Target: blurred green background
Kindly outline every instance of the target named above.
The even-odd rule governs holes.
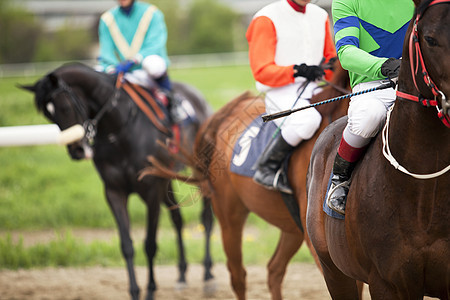
[[[40,146],[12,147],[0,148],[0,269],[30,268],[52,266],[123,265],[115,222],[103,195],[102,184],[91,161],[74,162],[70,159],[64,147],[53,145]],[[255,92],[253,79],[246,58],[247,45],[245,38],[245,31],[249,21],[248,16],[243,16],[216,0],[194,0],[190,1],[166,0],[148,1],[155,4],[164,12],[169,33],[168,51],[174,63],[169,73],[172,79],[191,84],[203,93],[215,111],[235,97],[248,90]],[[80,28],[68,22],[50,31],[37,16],[20,5],[24,0],[0,0],[0,126],[47,124],[47,120],[35,110],[32,94],[18,88],[17,84],[32,84],[47,72],[51,71],[55,61],[95,61],[97,40],[97,24],[91,24],[87,27]],[[176,182],[175,187],[180,195],[195,195],[194,199],[185,203],[181,210],[186,226],[184,233],[187,257],[190,263],[202,263],[204,251],[203,229],[200,225],[201,203],[197,188]],[[274,251],[280,232],[251,213],[244,236],[244,259],[247,264],[266,264]],[[158,235],[158,253],[156,259],[156,264],[175,264],[177,258],[175,236],[167,209],[163,208]],[[145,207],[136,196],[132,196],[129,205],[132,227],[138,234],[134,241],[137,265],[146,265],[142,242],[145,220]],[[225,258],[221,244],[219,226],[216,222],[211,247],[214,262],[224,262]],[[238,62],[223,64],[222,57],[210,55],[215,53],[242,53]],[[208,54],[211,56],[188,57],[189,66],[180,67],[177,56],[191,54]],[[311,256],[305,246],[293,260],[312,262]],[[54,62],[51,66],[36,62]],[[17,74],[33,74],[29,76],[17,77]],[[86,239],[85,235],[90,232],[93,237]]]
[[[64,147],[53,145],[40,146],[14,147],[0,148],[0,268],[25,268],[50,266],[123,265],[113,217],[103,195],[101,182],[91,161],[74,162],[70,159]],[[206,68],[171,69],[172,79],[189,83],[200,90],[215,110],[248,89],[256,93],[249,65]],[[32,94],[20,89],[15,85],[34,83],[39,77],[18,77],[0,79],[0,126],[30,125],[49,123],[36,111]],[[244,235],[244,259],[247,264],[266,264],[274,251],[279,235],[278,230],[251,214],[247,224],[248,231]],[[188,261],[192,263],[201,263],[204,252],[203,228],[199,225],[201,205],[196,188],[182,183],[178,183],[174,185],[180,194],[197,195],[193,201],[189,201],[181,210],[186,226],[184,233]],[[156,259],[157,264],[175,264],[177,257],[175,237],[167,209],[163,208],[158,235],[158,253]],[[137,196],[132,196],[129,205],[132,227],[142,231],[145,224],[145,207]],[[219,226],[216,221],[212,242],[212,254],[215,262],[225,262],[225,257],[221,246]],[[142,238],[135,238],[136,265],[145,265],[146,261],[143,253]],[[113,231],[104,238],[87,241],[79,234],[79,230],[98,231],[101,236],[104,232]],[[43,231],[53,233],[52,238],[44,242],[30,243],[27,239]],[[313,262],[308,250],[303,247],[293,260]]]

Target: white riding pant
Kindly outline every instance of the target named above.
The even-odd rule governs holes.
[[[138,69],[133,71],[129,73],[126,73],[124,77],[129,81],[136,84],[147,87],[151,88],[155,86],[154,79],[157,79],[164,75],[167,71],[167,65],[165,61],[161,56],[155,55],[149,55],[143,59],[142,64],[142,69]]]
[[[285,86],[271,89],[266,92],[265,102],[267,114],[271,114],[286,110],[294,109],[310,105],[310,98],[321,90],[314,82],[310,82],[303,91],[302,83],[295,83]],[[321,114],[314,108],[309,108],[293,113],[286,117],[280,118],[273,120],[277,126],[281,128],[281,134],[285,141],[292,146],[296,146],[303,140],[310,139],[319,128],[322,118]],[[302,93],[299,99],[297,99],[300,93]]]
[[[381,129],[385,122],[388,109],[392,106],[396,98],[395,91],[392,87],[386,89],[380,90],[351,97],[348,112],[348,122],[344,132],[344,139],[349,145],[356,148],[360,148],[368,144],[371,138],[375,136]],[[352,90],[354,93],[376,87],[382,84],[382,81],[374,81],[357,84]]]

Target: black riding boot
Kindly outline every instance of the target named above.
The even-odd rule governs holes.
[[[182,99],[174,92],[171,81],[167,73],[166,73],[159,78],[155,79],[160,88],[166,96],[168,101],[168,106],[167,106],[169,114],[170,123],[175,124],[179,123],[188,117],[182,106]]]
[[[171,122],[174,124],[180,123],[188,117],[187,113],[184,110],[182,106],[182,102],[183,100],[178,96],[173,91],[166,91],[166,95],[168,99],[169,105],[168,104],[169,115]]]
[[[258,164],[258,168],[253,178],[256,183],[260,184],[269,189],[274,190],[278,190],[285,193],[292,194],[292,189],[289,187],[286,175],[282,172],[282,168],[281,164],[286,157],[294,148],[286,142],[279,133],[276,138],[268,145],[259,159]]]
[[[334,162],[331,181],[331,185],[328,192],[327,197],[327,205],[334,211],[342,215],[345,215],[345,211],[346,201],[349,189],[350,183],[350,178],[353,170],[357,162],[348,162],[338,154],[337,154]]]

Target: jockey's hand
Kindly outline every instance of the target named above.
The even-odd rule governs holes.
[[[131,68],[135,65],[135,62],[131,60],[126,60],[117,65],[116,68],[115,67],[117,73],[125,73],[129,72]]]
[[[401,59],[391,58],[389,58],[383,63],[381,67],[381,71],[382,75],[387,77],[391,80],[395,81],[398,76],[400,67]]]
[[[310,66],[309,66],[305,64],[300,64],[302,65],[294,65],[294,77],[298,77],[300,76],[304,77],[310,81],[315,81],[322,78],[325,74],[324,70],[319,66],[314,65]]]

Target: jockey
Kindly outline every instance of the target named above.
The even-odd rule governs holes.
[[[280,0],[266,6],[256,13],[251,22],[246,34],[249,46],[249,57],[251,70],[256,81],[256,88],[265,94],[266,113],[273,113],[305,106],[310,104],[309,100],[313,94],[317,92],[317,81],[324,76],[328,79],[333,75],[330,70],[324,71],[320,65],[322,61],[326,63],[332,58],[337,57],[331,32],[330,22],[326,11],[307,0]],[[301,141],[310,139],[321,125],[321,115],[315,108],[311,108],[285,118],[274,120],[275,124],[282,130],[268,145],[258,161],[258,168],[253,178],[258,183],[269,189],[276,189],[286,193],[292,193],[285,175],[279,170],[283,160]]]
[[[170,62],[167,53],[166,45],[167,39],[167,29],[163,14],[156,6],[142,2],[131,0],[118,0],[119,5],[109,10],[102,14],[99,25],[99,46],[100,44],[99,64],[96,68],[96,70],[112,74],[120,72],[125,73],[124,77],[129,81],[149,88],[154,86],[155,81],[161,89],[165,92],[169,101],[169,107],[175,104],[173,100],[172,87],[167,71]],[[174,118],[174,108],[172,108],[172,118]]]
[[[382,0],[378,1],[362,0],[334,0],[332,7],[336,47],[342,67],[348,70],[353,93],[378,86],[383,80],[388,79],[395,81],[399,71],[404,38],[410,21],[413,15],[414,3],[410,0]],[[351,174],[358,160],[362,157],[367,146],[371,140],[380,130],[385,122],[388,109],[392,106],[396,98],[394,89],[385,89],[352,97],[348,111],[348,121],[343,133],[334,163],[331,178],[331,186],[327,195],[327,205],[336,212],[344,215]]]

